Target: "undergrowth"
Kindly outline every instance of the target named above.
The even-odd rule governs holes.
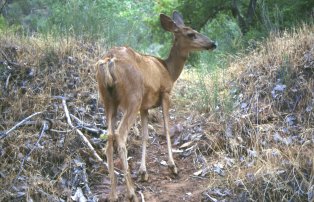
[[[197,109],[204,115],[207,140],[206,145],[214,145],[206,156],[209,167],[214,168],[215,163],[220,165],[220,173],[210,172],[207,176],[213,182],[208,185],[209,190],[221,189],[230,190],[224,194],[212,195],[213,191],[207,194],[218,200],[245,201],[312,201],[314,193],[314,152],[313,148],[314,142],[314,27],[306,26],[292,32],[286,32],[272,36],[246,55],[231,56],[229,68],[213,71],[207,69],[207,63],[203,64],[203,69],[198,71],[191,69],[185,71],[178,81],[174,90],[173,101],[174,105],[185,113],[191,113],[191,109]],[[99,44],[67,38],[62,40],[47,36],[22,37],[8,34],[0,36],[0,74],[0,129],[6,130],[20,120],[36,112],[42,111],[43,115],[38,117],[31,127],[22,127],[0,141],[1,168],[0,179],[1,189],[0,200],[4,201],[19,198],[30,198],[51,201],[71,196],[71,170],[76,166],[71,157],[78,156],[84,159],[90,178],[98,180],[102,178],[103,173],[93,172],[99,165],[89,156],[92,156],[64,122],[64,112],[57,96],[67,97],[71,113],[89,123],[103,124],[103,112],[97,107],[97,93],[93,65],[101,55],[103,51]],[[42,120],[50,120],[54,126],[49,135],[44,136],[40,145],[29,158],[21,171],[19,166],[24,157],[34,146]]]
[[[101,55],[103,51],[98,45],[70,38],[63,39],[46,36],[25,37],[11,33],[0,35],[0,124],[0,130],[5,131],[28,116],[36,112],[43,112],[15,130],[6,137],[0,140],[0,156],[1,160],[0,169],[0,201],[28,200],[43,201],[59,201],[58,197],[65,198],[71,195],[71,187],[72,181],[66,181],[71,178],[75,166],[73,160],[82,153],[89,153],[73,131],[64,123],[64,112],[62,108],[60,97],[67,99],[71,114],[81,117],[88,113],[98,114],[85,122],[97,122],[103,124],[103,115],[97,109],[97,93],[93,65]],[[44,121],[50,122],[50,130],[39,140],[39,132]]]
[[[208,141],[221,141],[221,137],[225,138],[222,142],[216,143],[224,146],[213,150],[215,159],[223,165],[224,177],[213,175],[209,176],[212,180],[220,182],[209,185],[210,189],[229,189],[228,195],[234,201],[314,201],[314,169],[313,160],[314,152],[313,148],[314,142],[314,90],[314,27],[304,25],[301,29],[271,35],[267,40],[258,44],[257,48],[246,54],[231,57],[229,67],[211,72],[205,71],[195,72],[191,70],[184,72],[182,80],[178,82],[178,87],[175,91],[175,98],[178,103],[184,103],[185,107],[197,109],[201,113],[208,112]],[[225,196],[215,194],[217,198],[222,200]],[[181,87],[183,83],[188,84],[186,89]]]

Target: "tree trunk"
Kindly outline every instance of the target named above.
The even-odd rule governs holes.
[[[253,21],[253,18],[255,14],[256,2],[258,0],[250,0],[249,5],[247,11],[247,13],[245,17],[242,15],[238,5],[238,0],[232,0],[231,11],[234,17],[237,18],[239,26],[243,34],[246,34],[248,31]]]

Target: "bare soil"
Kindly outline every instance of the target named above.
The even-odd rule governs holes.
[[[162,130],[158,130],[158,135],[156,135],[150,139],[147,152],[147,168],[149,176],[148,182],[139,182],[137,179],[136,174],[139,167],[141,156],[141,146],[134,142],[128,145],[131,158],[129,162],[133,176],[134,183],[137,188],[138,196],[139,198],[143,197],[144,201],[154,202],[169,201],[202,201],[202,194],[206,189],[209,179],[192,175],[197,169],[193,163],[195,155],[190,155],[186,157],[183,157],[178,154],[174,154],[174,158],[177,166],[179,168],[179,172],[178,176],[173,176],[169,171],[167,166],[162,164],[161,162],[166,161],[168,157],[166,140]],[[108,199],[110,187],[110,181],[106,175],[101,183],[102,184],[95,184],[92,188],[100,200]],[[123,201],[127,201],[126,194],[126,186],[123,179],[119,178],[118,187],[117,187],[119,198]],[[120,166],[118,158],[116,161],[116,167]],[[140,192],[144,195],[142,196],[138,193]],[[173,139],[177,137],[172,137]]]

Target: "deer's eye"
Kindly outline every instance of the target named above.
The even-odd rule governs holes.
[[[191,39],[195,39],[196,38],[196,34],[194,33],[188,33],[187,36]]]

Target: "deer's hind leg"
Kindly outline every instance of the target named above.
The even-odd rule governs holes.
[[[109,173],[111,184],[110,201],[116,201],[118,200],[118,196],[116,190],[117,183],[114,171],[113,155],[114,147],[114,142],[116,138],[116,136],[114,133],[114,126],[115,128],[117,109],[117,105],[113,103],[115,102],[111,102],[109,103],[105,103],[106,114],[108,129],[108,135],[107,144],[105,150],[109,172]]]
[[[124,113],[123,117],[118,127],[116,136],[116,140],[118,148],[118,150],[122,163],[126,182],[128,194],[128,196],[131,202],[132,201],[137,202],[138,200],[137,196],[136,196],[134,187],[130,172],[129,170],[127,158],[127,150],[126,146],[128,133],[131,127],[134,123],[136,119],[136,117],[140,107],[140,102],[136,101],[137,102],[130,102],[129,105],[130,107],[125,110]]]

